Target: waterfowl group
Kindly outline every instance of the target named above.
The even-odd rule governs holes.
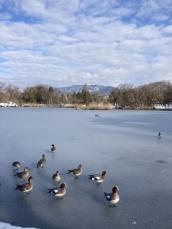
[[[22,184],[18,184],[15,189],[20,191],[24,193],[26,193],[30,192],[33,188],[33,183],[32,181],[33,179],[29,172],[30,169],[28,167],[24,167],[23,171],[19,172],[15,171],[15,176],[19,178],[24,180],[28,178],[28,181]],[[111,193],[104,193],[104,196],[106,200],[109,204],[109,206],[114,206],[118,203],[120,199],[119,194],[119,188],[116,186],[114,186]],[[66,185],[64,182],[60,184],[60,186],[49,189],[48,188],[48,193],[52,194],[56,200],[56,198],[62,198],[66,193]],[[105,179],[107,173],[104,169],[100,174],[94,174],[88,175],[88,179],[98,184],[101,184]],[[67,174],[71,174],[76,178],[78,178],[82,173],[82,166],[80,163],[77,168],[71,169],[68,170]],[[52,175],[52,179],[54,183],[60,183],[62,179],[58,170]],[[45,154],[42,154],[42,158],[37,162],[37,168],[43,168],[46,163],[46,161]],[[21,163],[18,161],[14,161],[12,164],[13,168],[17,170],[21,167]],[[51,150],[51,151],[55,151],[56,149],[55,145],[53,144],[52,143]]]

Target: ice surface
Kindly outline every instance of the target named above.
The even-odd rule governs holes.
[[[171,228],[172,222],[171,214],[172,210],[172,184],[171,180],[172,174],[172,112],[144,111],[88,111],[67,109],[21,108],[0,109],[0,220],[15,225],[45,229],[115,229],[146,229],[166,229]],[[21,164],[30,168],[34,186],[31,194],[24,194],[14,189],[20,180],[13,176],[12,161],[20,160]],[[58,170],[63,182],[67,183],[67,192],[63,199],[55,200],[48,192],[48,188],[53,188],[52,174]],[[104,192],[109,193],[115,184],[120,188],[120,204],[115,208],[109,208],[104,197]],[[107,169],[107,175],[105,180],[102,184],[98,185],[88,179],[87,175],[101,172]],[[79,164],[83,164],[83,174],[79,179],[75,179],[71,174],[67,174],[68,169],[76,168]],[[41,157],[44,152],[47,162],[44,169],[36,169],[36,163]],[[57,146],[56,152],[52,153],[50,148],[53,143]],[[159,131],[163,133],[161,139],[157,136]],[[95,118],[95,113],[99,114],[101,118]],[[134,220],[137,224],[133,225]]]

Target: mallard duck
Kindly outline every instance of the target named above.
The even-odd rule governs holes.
[[[114,206],[118,203],[120,199],[119,195],[118,191],[119,193],[119,188],[116,186],[115,185],[112,189],[112,193],[104,193],[104,195],[106,199],[109,203],[110,206]]]
[[[53,143],[51,146],[51,150],[52,152],[56,151],[56,147]]]
[[[13,176],[16,176],[21,179],[26,179],[29,175],[29,170],[31,170],[27,167],[26,166],[22,172],[15,172],[17,173]]]
[[[49,189],[48,193],[52,194],[55,198],[59,198],[63,197],[66,193],[66,184],[64,183],[63,182],[60,186],[60,187]]]
[[[21,163],[18,161],[14,161],[12,164],[13,168],[15,169],[19,169],[21,167]]]
[[[96,182],[97,183],[102,183],[104,180],[106,175],[106,171],[103,171],[102,174],[96,174],[90,175],[87,177],[91,180]]]
[[[76,177],[79,177],[82,173],[82,165],[80,164],[77,168],[68,170],[68,174],[71,173]]]
[[[46,155],[42,154],[42,158],[37,162],[37,168],[43,168],[46,162],[45,156]]]
[[[61,177],[59,173],[59,171],[55,171],[57,172],[53,174],[52,177],[53,181],[56,182],[60,182],[61,181]]]
[[[27,183],[21,184],[22,185],[17,185],[16,190],[20,190],[22,192],[29,192],[33,189],[33,185],[32,180],[33,180],[32,176],[30,176]]]

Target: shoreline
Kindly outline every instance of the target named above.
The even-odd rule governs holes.
[[[130,107],[128,106],[124,107],[116,105],[106,102],[94,103],[94,102],[86,104],[77,104],[73,103],[73,104],[68,103],[64,104],[57,104],[59,105],[53,104],[44,104],[32,103],[28,103],[18,104],[10,102],[8,105],[8,103],[4,103],[5,105],[3,106],[1,102],[0,107],[7,108],[20,108],[24,107],[29,108],[65,108],[69,109],[70,108],[78,110],[136,110],[134,111],[138,110],[142,111],[143,110],[147,110],[154,111],[152,110],[159,111],[172,111],[172,108],[166,107],[157,107],[153,106],[149,107]]]
[[[61,103],[57,104],[49,103],[48,104],[44,103],[24,103],[21,101],[17,103],[10,101],[6,101],[8,102],[2,102],[0,103],[0,107],[19,107],[38,108],[70,108],[78,110],[145,110],[168,111],[172,111],[172,105],[166,104],[153,104],[148,106],[142,105],[144,104],[137,106],[124,106],[116,104],[113,104],[107,101],[96,102],[84,103]]]
[[[172,111],[172,109],[162,109],[146,108],[121,108],[123,109],[114,107],[113,108],[103,107],[91,107],[81,106],[77,107],[72,105],[68,106],[64,106],[58,105],[60,106],[52,105],[39,104],[35,104],[33,105],[27,105],[15,106],[15,107],[13,106],[9,107],[11,106],[4,107],[0,106],[0,110],[2,108],[56,108],[60,109],[60,108],[80,110],[87,110],[104,111],[108,111],[112,110],[119,111],[117,110],[124,111]]]

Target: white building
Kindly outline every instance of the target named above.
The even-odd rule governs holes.
[[[18,105],[17,104],[10,101],[6,102],[4,102],[0,103],[0,107],[18,107]]]
[[[154,109],[159,110],[172,110],[172,104],[155,104],[154,107]]]

